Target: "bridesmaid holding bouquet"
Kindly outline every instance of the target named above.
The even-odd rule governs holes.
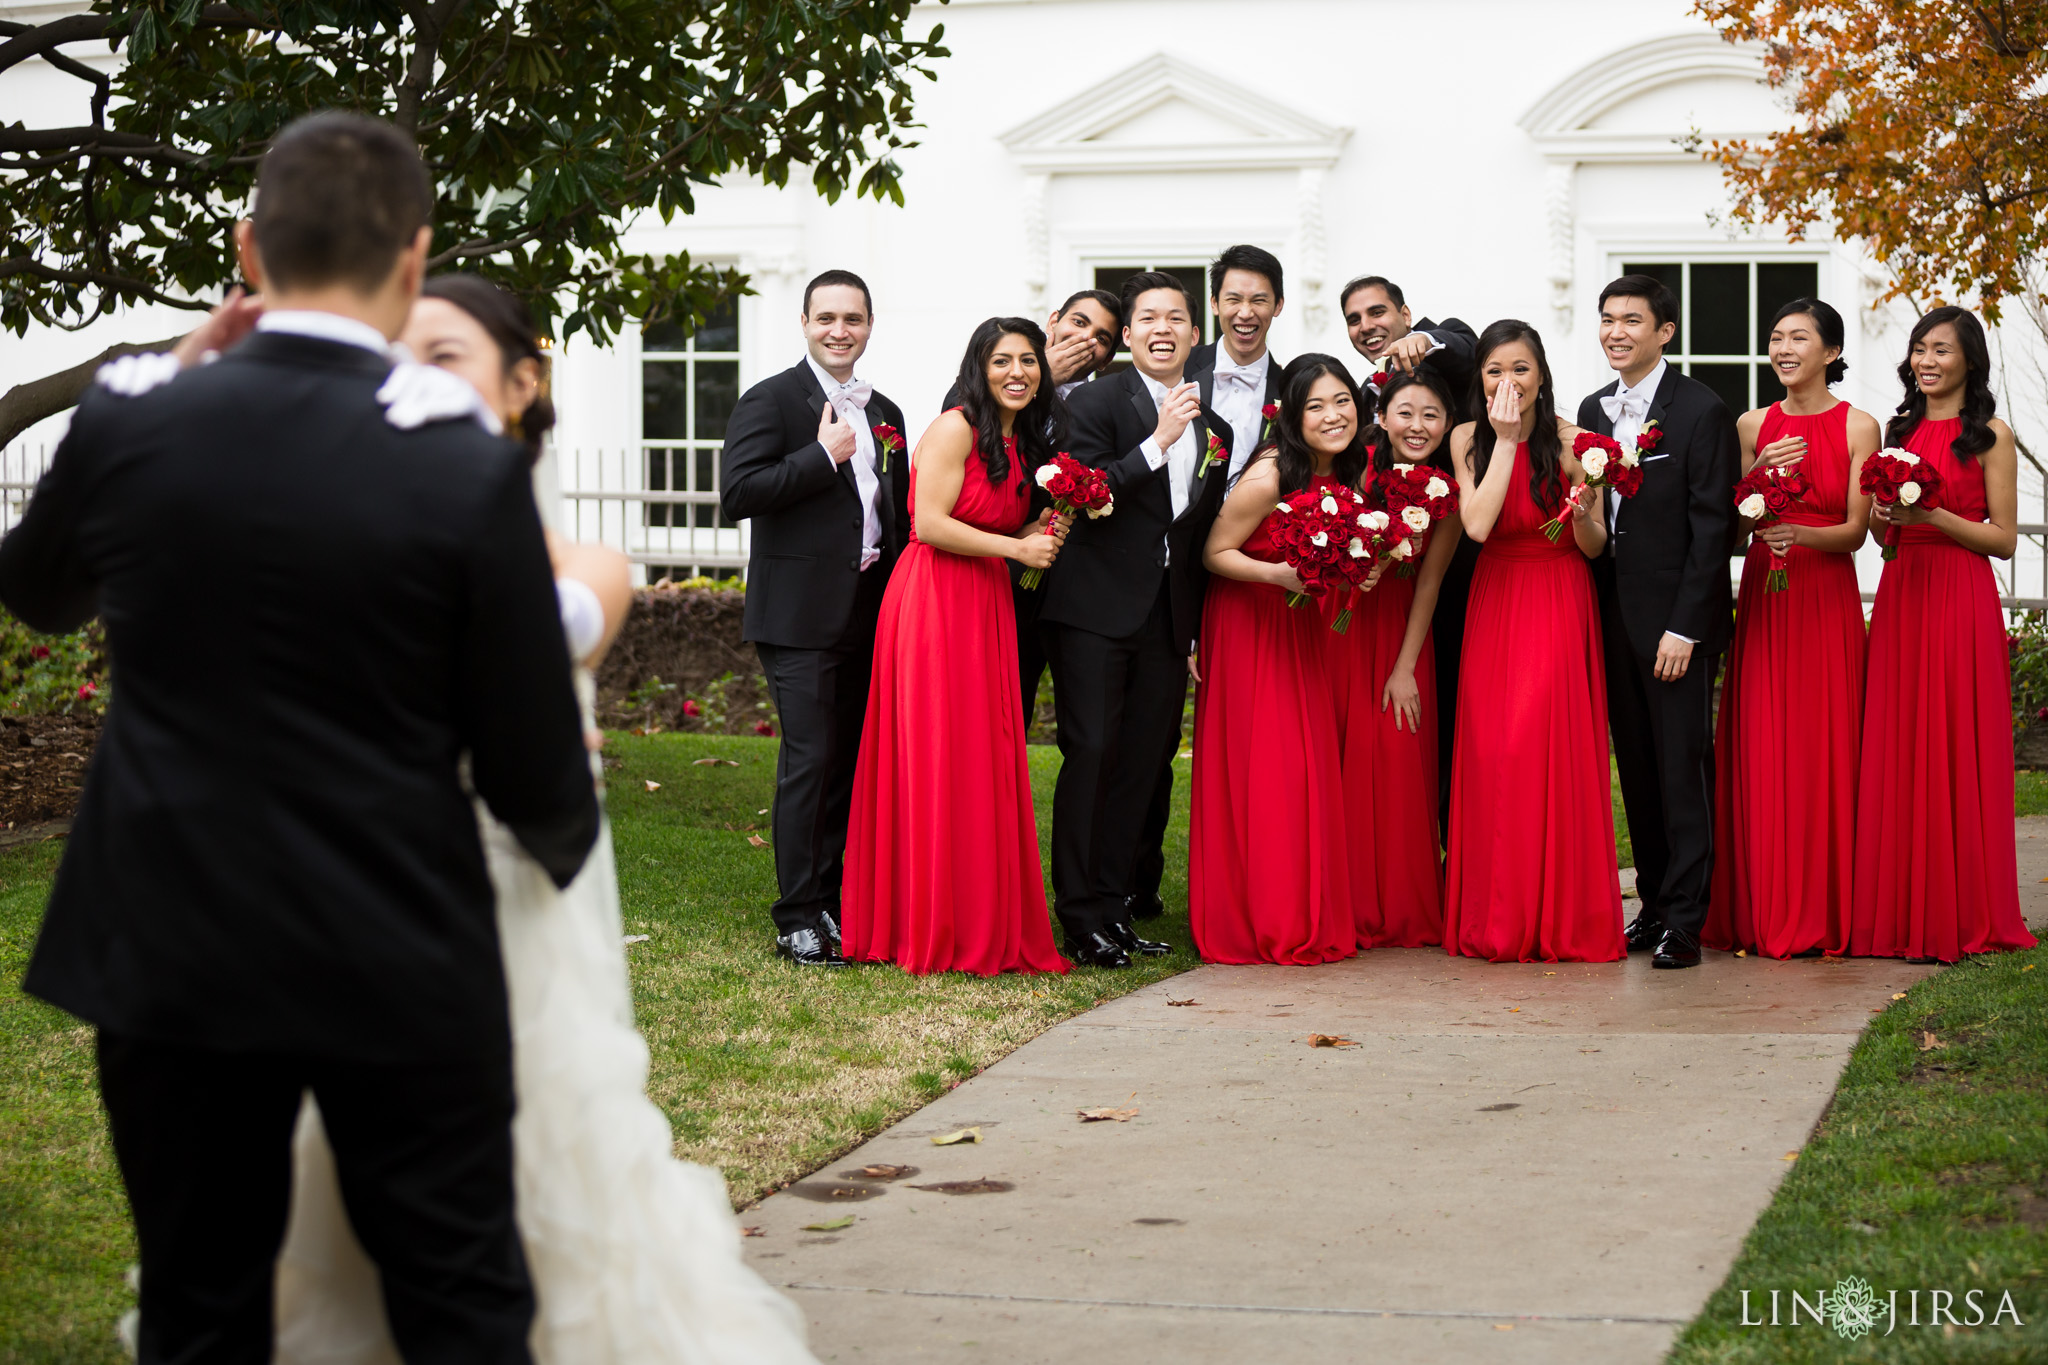
[[[1434,657],[1429,647],[1431,622],[1442,580],[1462,534],[1452,516],[1429,530],[1416,575],[1383,574],[1370,593],[1327,595],[1321,605],[1329,619],[1349,604],[1353,615],[1347,630],[1322,636],[1331,675],[1341,756],[1354,919],[1360,948],[1437,946],[1443,942],[1442,865],[1437,822],[1439,775]],[[1380,416],[1365,487],[1367,494],[1373,477],[1440,458],[1454,406],[1444,380],[1428,366],[1391,376],[1379,397]]]
[[[1602,636],[1588,560],[1603,552],[1608,532],[1569,445],[1577,430],[1556,417],[1553,384],[1538,333],[1524,322],[1504,320],[1489,326],[1476,347],[1481,421],[1458,426],[1452,437],[1464,532],[1484,545],[1475,570],[1464,639],[1455,731],[1444,942],[1449,953],[1498,961],[1616,961],[1625,956],[1613,829]],[[1561,515],[1567,532],[1553,542],[1542,527]]]
[[[1337,727],[1323,639],[1330,631],[1321,610],[1287,605],[1305,586],[1273,545],[1272,530],[1283,495],[1360,485],[1367,466],[1359,396],[1341,363],[1324,354],[1299,356],[1283,373],[1277,444],[1256,450],[1231,490],[1207,541],[1203,562],[1213,576],[1203,609],[1191,800],[1189,897],[1191,930],[1205,962],[1309,965],[1352,956],[1359,941],[1353,907]]]
[[[1845,950],[1854,873],[1858,757],[1863,707],[1866,632],[1853,554],[1867,533],[1870,502],[1857,488],[1862,464],[1880,445],[1877,420],[1828,392],[1843,376],[1844,325],[1836,309],[1815,298],[1785,304],[1771,323],[1767,353],[1788,396],[1738,419],[1745,475],[1756,465],[1799,468],[1810,488],[1792,510],[1757,530],[1746,553],[1716,735],[1717,813],[1712,902],[1701,940],[1710,947],[1780,958]],[[1784,572],[1783,590],[1766,588],[1774,566]]]
[[[1046,906],[1017,686],[1015,616],[1005,558],[1042,570],[1053,563],[1066,527],[1048,513],[1030,520],[1031,470],[1048,459],[1064,428],[1048,376],[1043,332],[1025,318],[991,318],[972,334],[957,382],[964,404],[941,415],[921,440],[911,462],[911,541],[891,576],[880,613],[871,687],[856,771],[842,896],[844,952],[848,961],[893,962],[912,973],[1066,972],[1068,965],[1055,949]]]
[[[1941,472],[1942,507],[1874,504],[1875,531],[1899,527],[1899,552],[1884,568],[1872,616],[1861,750],[1854,884],[1846,952],[1952,963],[1965,954],[2033,947],[2018,905],[2008,651],[1998,589],[1989,560],[2012,558],[2017,542],[2017,456],[2012,430],[1996,417],[1984,331],[1976,318],[1958,307],[1941,307],[1925,315],[1911,332],[1907,359],[1898,367],[1906,395],[1887,427],[1885,445],[1905,448]]]

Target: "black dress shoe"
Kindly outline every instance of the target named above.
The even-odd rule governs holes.
[[[1163,902],[1156,894],[1147,896],[1135,895],[1127,896],[1124,900],[1127,921],[1148,920],[1164,914]]]
[[[1662,920],[1646,908],[1640,912],[1624,931],[1626,947],[1629,952],[1647,951],[1657,947],[1665,931]]]
[[[1110,968],[1125,968],[1131,965],[1130,959],[1124,949],[1111,939],[1100,933],[1090,933],[1077,939],[1069,936],[1064,946],[1065,956],[1080,965]]]
[[[1684,931],[1674,928],[1667,928],[1658,943],[1652,962],[1653,968],[1666,969],[1688,968],[1699,965],[1701,958],[1700,946],[1697,940]]]
[[[818,932],[833,954],[843,954],[841,930],[834,914],[829,911],[820,911],[818,918]]]
[[[1139,938],[1130,925],[1120,923],[1107,926],[1103,934],[1130,955],[1154,957],[1167,955],[1172,951],[1171,944]]]
[[[779,955],[788,959],[795,965],[809,967],[844,967],[849,965],[833,945],[828,945],[816,929],[805,928],[776,938],[776,948]]]

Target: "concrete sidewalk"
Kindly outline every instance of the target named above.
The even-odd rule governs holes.
[[[1776,962],[1714,954],[1696,971],[1653,973],[1644,958],[1618,964],[1492,965],[1415,950],[1378,952],[1320,969],[1203,967],[1061,1024],[827,1170],[747,1212],[749,1260],[805,1308],[821,1361],[1065,1362],[1095,1356],[1129,1362],[1654,1362],[1717,1284],[1819,1116],[1863,1023],[1931,969],[1878,960]],[[2042,928],[2048,830],[2022,821],[2021,852],[2029,921]],[[876,1162],[919,1169],[893,1184],[839,1176]],[[1081,1123],[1076,1109],[1135,1104],[1130,1122]],[[915,1186],[986,1179],[1009,1188],[956,1195]],[[935,1148],[930,1137],[973,1125],[982,1143]],[[1310,1047],[1310,1033],[1347,1036],[1359,1047]],[[852,1226],[823,1234],[802,1227],[851,1215]]]

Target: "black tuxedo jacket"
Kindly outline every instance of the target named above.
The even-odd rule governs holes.
[[[729,520],[752,519],[751,545],[743,629],[746,641],[796,648],[828,648],[840,640],[852,616],[860,577],[863,519],[852,462],[836,465],[815,436],[827,398],[808,362],[802,362],[755,385],[740,398],[728,422],[723,452],[722,509]],[[908,434],[900,408],[876,391],[865,409],[871,427],[889,423],[905,434],[906,450],[886,457],[876,441],[881,560],[867,572],[886,578],[908,537]]]
[[[1156,429],[1159,414],[1136,368],[1099,378],[1075,391],[1068,400],[1071,456],[1107,472],[1116,503],[1112,515],[1097,519],[1079,516],[1042,588],[1041,623],[1077,626],[1110,638],[1129,637],[1143,626],[1165,577],[1170,583],[1174,635],[1178,648],[1191,650],[1198,640],[1201,608],[1208,575],[1200,559],[1226,490],[1232,431],[1206,404],[1194,425],[1198,453],[1213,432],[1227,454],[1205,470],[1199,453],[1185,510],[1175,519],[1169,485],[1171,461],[1154,471],[1140,448]]]
[[[1739,442],[1733,417],[1716,393],[1672,366],[1658,388],[1645,424],[1654,420],[1665,432],[1660,444],[1643,460],[1643,490],[1614,509],[1615,494],[1604,489],[1614,529],[1610,568],[1630,646],[1643,658],[1653,657],[1662,634],[1668,631],[1692,639],[1709,652],[1724,648],[1733,629],[1729,561],[1737,528],[1732,495],[1740,470]],[[1599,400],[1617,392],[1619,379],[1581,401],[1577,420],[1580,427],[1611,436],[1614,428]]]
[[[1470,327],[1459,319],[1450,318],[1441,323],[1426,318],[1412,326],[1411,330],[1426,333],[1442,343],[1423,363],[1442,377],[1450,389],[1454,408],[1453,423],[1468,420],[1471,415],[1471,387],[1476,366],[1476,336]]]
[[[562,885],[576,873],[596,836],[599,816],[550,568],[523,452],[466,420],[398,431],[374,398],[390,362],[358,346],[261,332],[220,360],[134,399],[90,391],[19,525],[0,544],[0,600],[38,631],[72,631],[98,610],[106,628],[116,687],[24,988],[116,1034],[212,1050],[288,1052],[386,1064],[503,1056],[511,1044],[491,885],[459,761],[467,751],[473,787]]]

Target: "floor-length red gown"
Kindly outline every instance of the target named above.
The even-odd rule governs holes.
[[[1011,582],[1003,560],[941,551],[918,541],[913,520],[910,543],[891,574],[879,617],[872,678],[853,792],[841,903],[844,952],[849,961],[894,962],[911,973],[1066,972],[1069,965],[1056,951],[1047,910],[1017,687],[1017,652]],[[1028,490],[1013,455],[1003,487],[992,486],[979,452],[969,455],[952,517],[980,530],[1012,536],[1028,518]],[[910,498],[915,507],[917,471],[912,466]]]
[[[1528,449],[1518,444],[1505,502],[1475,566],[1462,652],[1454,746],[1444,933],[1447,952],[1496,961],[1613,961],[1625,956],[1613,829],[1607,718],[1600,626],[1588,562],[1576,545],[1569,519],[1555,544],[1538,529],[1547,518],[1528,492]]]
[[[1204,603],[1195,717],[1190,829],[1189,912],[1194,941],[1205,962],[1315,964],[1346,958],[1356,951],[1337,729],[1322,639],[1329,627],[1313,604],[1291,609],[1280,587],[1212,577]],[[1268,516],[1241,548],[1251,558],[1279,563]]]
[[[1347,608],[1353,613],[1346,632],[1327,631],[1322,638],[1330,672],[1341,760],[1354,923],[1360,948],[1437,946],[1443,942],[1442,867],[1437,821],[1439,775],[1434,656],[1427,635],[1414,667],[1421,698],[1420,733],[1381,706],[1385,684],[1399,656],[1417,586],[1416,577],[1402,578],[1390,567],[1370,593],[1334,592],[1321,599],[1326,621]]]
[[[1857,955],[1926,957],[1955,962],[1962,954],[2033,947],[2018,903],[2008,653],[1997,585],[1988,559],[1929,526],[1901,527],[1898,555],[1884,567],[1872,615],[1860,761],[1854,884],[1847,942],[1829,948]],[[1950,448],[1961,430],[1960,419],[1921,422],[1902,445],[1942,471],[1944,507],[1970,521],[1988,515],[1981,458],[1960,461]]]
[[[1765,590],[1774,555],[1760,538],[1753,538],[1746,555],[1716,735],[1716,842],[1711,905],[1701,939],[1709,947],[1781,958],[1845,945],[1854,875],[1855,812],[1867,637],[1853,555],[1793,546],[1783,560],[1788,585],[1776,594]],[[1783,520],[1807,526],[1837,526],[1846,514],[1851,462],[1846,426],[1852,405],[1843,401],[1819,415],[1789,415],[1773,403],[1754,442],[1759,450],[1786,436],[1803,436],[1809,444],[1801,468],[1812,489]]]

